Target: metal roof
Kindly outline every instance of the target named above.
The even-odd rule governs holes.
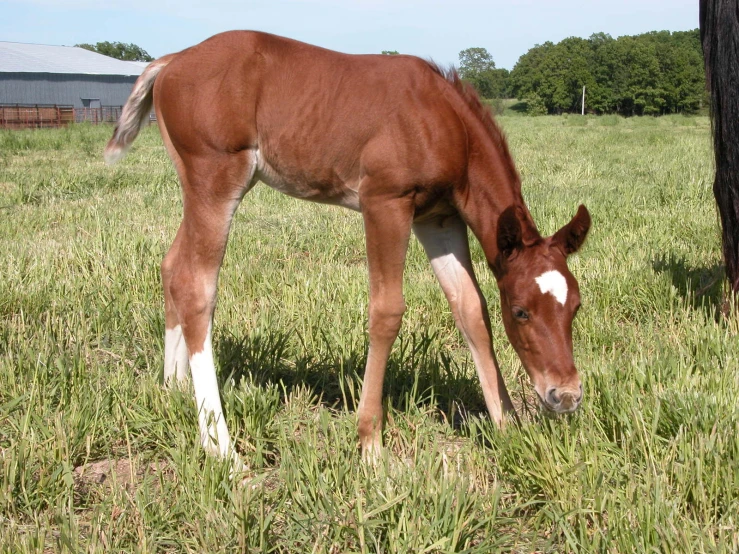
[[[5,42],[0,41],[0,73],[10,72],[17,73],[87,74],[94,75],[140,75],[146,66],[138,62],[131,62],[119,60],[77,47],[58,46]]]

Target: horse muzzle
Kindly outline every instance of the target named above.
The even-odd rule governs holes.
[[[573,413],[579,406],[583,396],[583,392],[582,383],[576,388],[570,386],[556,387],[549,387],[544,397],[540,397],[541,402],[546,409],[557,414]]]

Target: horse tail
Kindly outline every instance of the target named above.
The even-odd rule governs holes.
[[[700,30],[710,102],[716,171],[713,189],[721,221],[723,250],[727,276],[733,291],[739,293],[739,0],[700,0],[699,12]]]
[[[174,54],[163,57],[151,62],[137,80],[125,105],[111,138],[104,149],[104,158],[107,164],[111,165],[122,159],[142,128],[146,124],[153,105],[153,87],[157,76],[162,69],[173,60]]]

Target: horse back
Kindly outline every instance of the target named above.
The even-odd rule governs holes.
[[[357,181],[366,173],[388,173],[387,178],[425,183],[450,182],[460,178],[466,157],[465,128],[453,105],[456,95],[447,81],[429,63],[411,56],[357,55],[344,54],[265,33],[237,31],[220,34],[180,53],[159,75],[154,90],[154,103],[176,148],[189,152],[258,150],[264,164],[286,181],[310,187],[322,183],[340,187]]]

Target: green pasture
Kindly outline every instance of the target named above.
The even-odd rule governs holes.
[[[553,234],[584,202],[594,218],[590,238],[569,265],[580,284],[583,304],[574,327],[575,356],[586,389],[582,407],[573,417],[549,418],[538,413],[530,384],[503,332],[495,282],[476,243],[472,254],[490,308],[498,357],[522,421],[499,433],[488,420],[471,359],[420,246],[412,240],[406,272],[407,311],[386,378],[386,456],[376,468],[361,464],[354,417],[367,349],[367,279],[361,216],[348,210],[293,200],[260,185],[247,195],[235,219],[221,279],[213,342],[229,427],[249,471],[243,480],[229,481],[229,466],[206,456],[198,444],[196,408],[189,391],[168,392],[161,387],[164,324],[159,265],[174,236],[181,214],[178,184],[155,127],[146,128],[123,163],[106,168],[101,154],[112,128],[79,126],[58,130],[0,132],[0,552],[282,552],[286,553],[563,552],[738,552],[739,543],[739,318],[725,315],[718,221],[712,194],[712,164],[708,118],[528,117],[500,117],[523,180],[524,196],[542,233]]]

